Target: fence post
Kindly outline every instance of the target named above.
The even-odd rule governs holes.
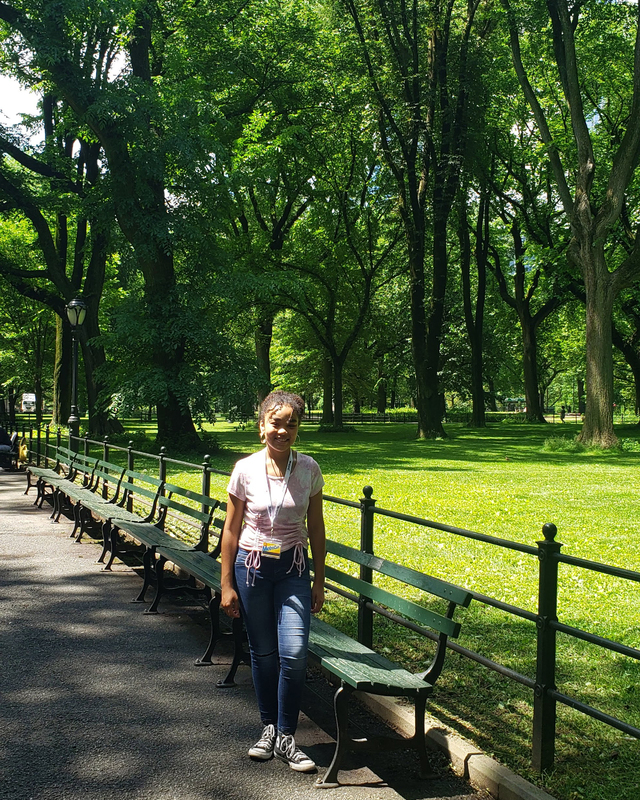
[[[553,767],[555,752],[556,714],[556,701],[548,695],[550,690],[555,690],[556,640],[556,632],[550,623],[557,621],[558,575],[558,562],[557,557],[563,544],[555,541],[557,529],[553,523],[546,523],[542,529],[545,541],[538,541],[539,575],[539,592],[537,630],[536,682],[534,694],[532,764],[535,770],[540,772]]]
[[[360,548],[362,552],[374,554],[374,534],[373,511],[376,501],[372,498],[373,488],[366,485],[363,489],[364,497],[360,499],[361,507],[361,531]],[[373,610],[366,608],[366,603],[371,602],[370,598],[360,594],[358,605],[358,641],[371,649],[373,643]],[[372,584],[372,571],[370,567],[360,566],[360,579]]]
[[[87,432],[84,437],[84,441],[83,448],[84,455],[86,458],[89,454],[89,433]]]
[[[158,473],[159,480],[166,482],[166,460],[165,462],[166,454],[166,449],[163,445],[160,449],[159,458],[159,464]]]
[[[109,438],[106,434],[103,439],[103,460],[105,463],[109,463]],[[105,477],[102,484],[102,494],[103,498],[108,499],[108,485],[109,481]],[[108,469],[105,466],[105,474],[108,473]]]
[[[201,494],[206,497],[210,497],[211,476],[210,469],[210,455],[205,455],[203,460],[202,473]],[[206,514],[208,507],[203,503],[201,511]]]
[[[29,458],[32,459],[33,457],[33,442],[32,429],[30,425],[29,427],[29,443],[28,447],[29,451]],[[24,428],[23,431],[24,433]]]
[[[59,450],[61,446],[62,436],[60,427],[58,425],[56,432],[56,457],[55,470],[58,471],[60,470]]]
[[[201,493],[204,497],[210,498],[210,460],[210,455],[205,455],[203,461],[202,470]],[[200,539],[195,548],[207,553],[209,549],[209,531],[203,523],[200,530]],[[201,506],[201,510],[203,514],[207,513],[211,506],[203,502]]]
[[[130,441],[127,448],[127,470],[133,471],[134,467],[133,441]],[[130,489],[127,494],[127,510],[132,513],[133,510],[133,497]],[[132,483],[133,479],[130,477],[128,477],[128,483]]]
[[[41,429],[38,425],[37,432],[37,456],[36,465],[40,467],[41,457]]]

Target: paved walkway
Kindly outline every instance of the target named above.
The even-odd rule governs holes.
[[[145,617],[140,606],[130,603],[140,588],[140,575],[132,568],[118,561],[110,574],[95,563],[100,550],[94,541],[78,544],[69,538],[70,522],[50,523],[48,512],[33,507],[33,495],[24,498],[25,475],[0,471],[0,800],[209,800],[318,800],[323,795],[312,786],[316,776],[296,774],[280,762],[254,763],[245,754],[260,729],[249,671],[241,667],[238,689],[219,690],[214,687],[230,659],[230,650],[219,653],[217,666],[196,669],[193,662],[204,651],[208,638],[208,620],[200,607],[165,603],[163,614]],[[360,765],[340,777],[347,784],[326,795],[333,800],[479,800],[486,797],[455,776],[441,757],[436,757],[439,777],[434,781],[418,781],[413,754],[370,755],[378,773]],[[297,741],[322,767],[327,767],[332,753],[330,691],[318,676],[308,684]],[[356,724],[375,727],[369,712],[356,714]]]

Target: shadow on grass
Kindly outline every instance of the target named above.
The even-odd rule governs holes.
[[[482,429],[468,428],[461,424],[446,425],[448,438],[439,440],[417,440],[415,425],[396,423],[370,423],[359,426],[347,434],[322,433],[315,425],[303,424],[297,448],[318,460],[325,474],[360,474],[368,469],[441,471],[472,470],[474,464],[500,463],[506,461],[539,465],[562,466],[604,460],[620,466],[636,466],[640,460],[640,453],[616,450],[575,452],[545,451],[545,440],[554,438],[573,440],[582,427],[577,424],[495,424]],[[258,450],[261,446],[255,430],[236,431],[230,425],[213,428],[221,449],[210,454],[210,464],[214,468],[229,473],[238,459]],[[203,451],[189,451],[175,452],[169,449],[166,455],[171,459],[193,463],[199,467],[203,462]],[[621,439],[640,440],[640,430],[636,425],[617,426],[616,432]],[[136,456],[136,465],[153,472],[157,470],[157,458]],[[126,452],[112,451],[111,460],[119,464],[126,460]],[[136,450],[157,451],[150,438],[147,447],[142,443],[136,443]],[[169,464],[169,472],[184,470]]]

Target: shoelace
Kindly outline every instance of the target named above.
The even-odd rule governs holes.
[[[263,747],[266,749],[270,749],[273,745],[273,741],[275,737],[275,730],[273,725],[269,725],[264,728],[262,735],[259,741],[257,742],[256,747]]]
[[[294,736],[290,735],[282,738],[280,744],[280,748],[284,755],[291,761],[299,761],[306,758],[303,752],[296,747]]]

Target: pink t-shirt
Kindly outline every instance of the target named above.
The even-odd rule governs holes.
[[[272,537],[268,506],[277,507],[282,496],[283,479],[266,475],[266,451],[263,449],[237,462],[232,473],[227,489],[228,493],[246,502],[239,544],[242,549],[249,550],[261,547],[264,541],[275,541],[280,543],[282,553],[299,543],[306,548],[308,539],[305,521],[310,498],[318,493],[325,484],[319,465],[309,456],[297,452],[297,462],[290,475],[283,503],[274,521],[274,532]],[[267,479],[270,485],[271,503],[267,484]]]

